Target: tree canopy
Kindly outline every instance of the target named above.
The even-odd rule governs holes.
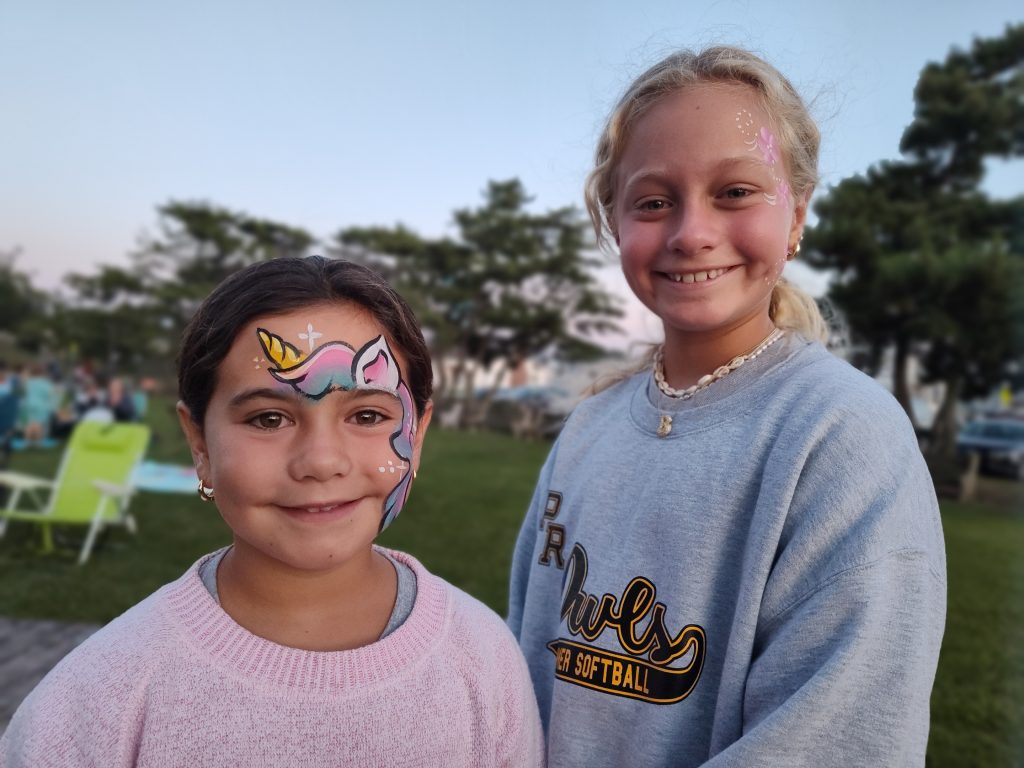
[[[946,394],[933,430],[938,451],[951,451],[955,428],[955,403],[961,398],[985,394],[1021,363],[1021,329],[1024,324],[1019,289],[1024,277],[1024,196],[996,201],[981,187],[987,163],[1020,157],[1024,154],[1024,25],[1010,26],[1001,38],[976,40],[969,51],[954,49],[943,62],[926,65],[915,88],[915,114],[900,143],[903,159],[879,164],[834,186],[815,206],[818,222],[807,234],[808,259],[813,266],[833,268],[839,274],[828,295],[844,313],[855,336],[868,345],[875,365],[884,349],[895,349],[895,394],[913,418],[906,372],[907,361],[912,352],[922,360],[925,381],[944,381]]]
[[[528,211],[529,197],[519,179],[488,182],[481,206],[454,211],[457,237],[424,238],[400,225],[390,228],[349,228],[336,233],[333,252],[368,264],[382,271],[413,304],[427,332],[435,355],[453,360],[451,371],[442,366],[438,383],[443,394],[469,396],[473,370],[499,365],[498,377],[527,359],[545,353],[565,358],[584,358],[601,352],[592,340],[593,334],[614,330],[621,311],[612,296],[600,285],[593,270],[605,262],[590,245],[587,222],[577,208],[567,207],[539,213]]]

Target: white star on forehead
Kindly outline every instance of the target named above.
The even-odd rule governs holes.
[[[309,349],[311,352],[314,348],[315,340],[323,336],[322,333],[314,331],[311,322],[307,326],[307,331],[304,333],[299,332],[298,337],[301,339],[308,340],[309,344]]]

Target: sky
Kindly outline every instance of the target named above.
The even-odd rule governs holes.
[[[582,186],[604,118],[630,80],[672,49],[722,43],[740,44],[764,56],[788,76],[812,106],[823,135],[820,171],[824,188],[897,154],[901,133],[913,114],[913,88],[922,66],[1024,18],[1017,0],[701,1],[653,3],[595,0],[397,2],[181,0],[175,2],[0,0],[0,254],[20,251],[15,264],[43,288],[56,288],[67,272],[91,273],[98,264],[126,264],[141,235],[157,231],[157,206],[172,200],[201,201],[304,228],[325,241],[342,227],[403,223],[427,237],[453,233],[452,210],[479,205],[487,180],[520,177],[538,211],[582,202]],[[631,335],[657,335],[656,323],[630,296],[625,305]],[[829,278],[794,262],[786,274],[819,295]],[[990,174],[989,187],[994,194],[1020,193],[1020,184],[1005,167]],[[615,293],[629,294],[616,267],[601,274]]]

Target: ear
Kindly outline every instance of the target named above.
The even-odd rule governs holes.
[[[794,253],[802,237],[806,219],[808,204],[813,189],[810,189],[801,199],[796,200],[788,238],[788,253]]]
[[[416,433],[413,440],[413,455],[411,463],[414,471],[418,471],[421,455],[422,447],[427,430],[431,421],[433,410],[433,400],[427,402],[422,415],[418,421]]]
[[[207,448],[201,425],[197,424],[188,408],[181,400],[177,402],[176,411],[180,425],[188,442],[197,473],[201,481],[207,486],[211,486],[209,460]]]

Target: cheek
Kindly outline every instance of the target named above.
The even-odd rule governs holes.
[[[379,444],[367,448],[362,460],[364,470],[367,474],[380,482],[381,486],[389,489],[398,483],[410,469],[409,462],[398,455],[392,446],[389,438],[382,438]]]
[[[765,284],[773,287],[779,280],[782,276],[784,268],[788,260],[784,257],[768,264],[766,273],[763,279]]]

